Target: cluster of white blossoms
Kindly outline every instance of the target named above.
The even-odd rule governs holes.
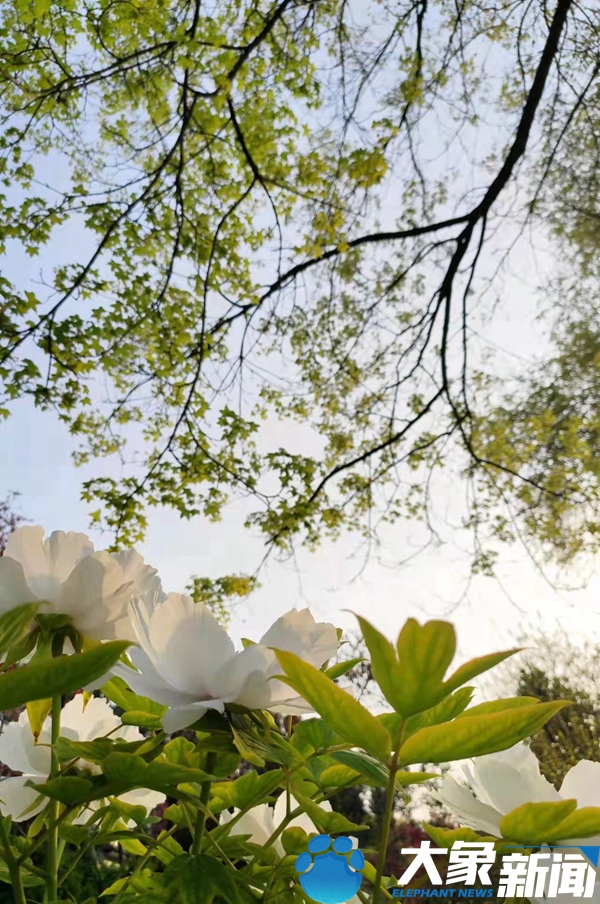
[[[0,735],[0,762],[21,775],[4,778],[0,783],[0,798],[2,802],[2,814],[11,816],[15,821],[30,819],[39,813],[47,804],[47,799],[28,783],[40,785],[47,781],[51,770],[51,751],[50,744],[51,732],[50,717],[46,719],[36,744],[30,727],[26,710],[16,722],[8,723]],[[144,738],[137,727],[123,726],[105,699],[92,698],[85,707],[83,695],[78,695],[61,710],[61,736],[72,741],[87,742],[109,735],[130,742],[140,741]],[[165,795],[148,789],[136,789],[119,795],[119,800],[132,805],[143,806],[149,811],[166,800]],[[92,803],[72,820],[75,824],[85,824],[94,811],[104,805],[105,801],[99,800]],[[98,765],[80,759],[75,764],[79,769],[92,774],[100,774]]]
[[[45,541],[43,527],[22,527],[12,534],[0,562],[0,615],[24,603],[39,602],[41,613],[67,615],[83,638],[98,642],[121,639],[134,642],[129,654],[132,666],[119,662],[94,688],[115,674],[124,679],[133,691],[168,707],[162,721],[168,734],[195,724],[208,709],[223,711],[227,703],[289,715],[310,712],[311,707],[274,676],[281,673],[274,650],[290,651],[319,669],[336,655],[339,645],[338,630],[330,623],[316,623],[308,609],[291,611],[279,618],[257,643],[250,643],[240,652],[206,606],[178,593],[164,594],[157,572],[134,550],[121,553],[96,552],[90,540],[81,533],[55,531]],[[24,785],[26,780],[48,776],[49,748],[35,744],[25,715],[8,727],[0,738],[0,761],[24,775],[2,782],[6,798],[19,789],[15,806],[4,800],[13,815],[22,815],[21,805],[27,796],[26,809],[34,804],[35,792]],[[76,731],[80,740],[93,740],[115,730],[119,724],[108,704],[96,700],[85,709],[74,701],[63,710],[63,732]],[[141,738],[137,729],[121,728],[116,737]],[[102,716],[91,729],[92,713]]]

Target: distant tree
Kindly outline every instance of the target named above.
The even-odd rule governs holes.
[[[19,494],[11,491],[3,501],[0,501],[0,556],[3,555],[10,534],[14,532],[20,524],[26,520],[23,516],[17,513],[14,509],[14,502]]]
[[[563,709],[532,737],[530,744],[539,761],[542,774],[558,788],[569,769],[583,759],[600,761],[600,646],[588,645],[582,648],[576,647],[564,635],[551,638],[542,638],[538,643],[538,649],[521,668],[516,678],[516,692],[520,695],[534,696],[543,701],[562,699],[573,701],[571,705]]]

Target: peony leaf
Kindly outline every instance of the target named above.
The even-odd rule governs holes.
[[[235,872],[228,870],[225,865],[215,858],[204,855],[194,855],[184,854],[175,858],[167,865],[164,875],[167,887],[176,889],[177,899],[182,904],[207,904],[216,896],[232,904],[241,904],[246,897],[253,899],[249,891],[243,898],[238,883],[234,880]]]
[[[351,831],[362,831],[370,828],[366,825],[360,825],[353,823],[341,814],[334,811],[329,812],[325,810],[316,803],[298,792],[294,785],[292,791],[294,797],[303,810],[318,829],[326,834],[330,834],[343,833]]]
[[[16,708],[31,701],[46,699],[50,696],[72,692],[98,679],[108,671],[131,644],[127,641],[114,641],[101,645],[87,652],[45,660],[20,667],[13,671],[0,675],[0,710]]]
[[[554,701],[509,709],[504,711],[457,719],[448,723],[427,727],[416,732],[400,748],[400,761],[403,766],[419,763],[440,763],[482,755],[507,749],[539,729],[562,708],[567,705],[569,701]]]
[[[211,800],[209,805],[212,812],[218,812],[223,809],[234,807],[241,810],[263,803],[283,782],[284,774],[279,768],[259,775],[255,770],[251,771],[233,781],[214,783],[211,789]]]
[[[456,634],[452,624],[444,621],[432,620],[421,626],[414,618],[409,618],[400,632],[397,643],[398,659],[401,670],[399,706],[395,708],[406,717],[430,708],[436,705],[454,689],[443,685],[443,678],[454,656],[456,647]]]
[[[371,658],[371,667],[373,675],[385,697],[396,712],[406,714],[403,707],[405,703],[404,682],[405,677],[402,672],[395,649],[391,642],[366,620],[360,616],[356,616],[359,622],[361,630]]]
[[[450,693],[484,672],[489,670],[522,650],[519,648],[514,648],[506,651],[490,654],[470,660],[457,669],[444,684],[447,693]]]
[[[30,726],[36,744],[40,734],[44,723],[52,708],[52,698],[38,700],[28,702],[26,708]]]
[[[364,661],[364,657],[358,657],[353,659],[347,660],[337,663],[325,670],[326,675],[333,680],[336,680],[345,675],[359,664]]]
[[[340,688],[324,674],[292,653],[275,650],[278,660],[285,673],[281,680],[293,687],[337,733],[354,744],[384,760],[390,755],[392,745],[391,738],[387,730],[376,718],[348,693]]]
[[[151,730],[160,730],[162,727],[162,718],[160,716],[147,712],[133,710],[122,713],[121,720],[124,725],[131,725]]]
[[[57,800],[70,806],[77,806],[93,799],[94,787],[93,783],[90,779],[74,776],[67,776],[51,779],[45,783],[38,784],[33,781],[26,782],[27,785],[35,789],[40,793],[54,800]]]
[[[102,692],[106,697],[120,707],[124,712],[129,714],[133,713],[138,714],[140,713],[149,714],[160,717],[166,712],[167,707],[153,701],[149,698],[135,694],[128,688],[126,683],[122,678],[115,676],[103,685]],[[137,724],[134,721],[125,724]]]
[[[407,720],[403,736],[405,740],[412,734],[422,728],[450,721],[462,714],[471,701],[474,691],[474,687],[464,687],[447,697],[434,707],[412,716]],[[380,717],[386,725],[385,717]]]
[[[121,783],[132,789],[140,787],[166,793],[174,786],[185,783],[201,783],[214,777],[198,769],[171,763],[165,760],[156,759],[147,764],[140,756],[136,756],[126,753],[112,753],[100,763],[104,776],[112,782]]]
[[[533,846],[543,844],[556,839],[556,830],[577,808],[577,800],[565,800],[552,802],[530,803],[519,806],[503,817],[499,824],[503,839]]]
[[[498,841],[492,836],[483,836],[472,829],[467,827],[463,827],[452,829],[444,828],[436,826],[432,826],[424,822],[423,827],[434,843],[436,847],[442,848],[451,849],[455,841],[479,842],[486,841]]]
[[[0,616],[0,655],[4,654],[5,652],[25,639],[30,629],[33,620],[39,608],[39,603],[27,603],[12,609]]]
[[[354,751],[338,751],[331,754],[331,758],[356,770],[373,785],[380,787],[385,787],[389,779],[389,770],[378,761],[364,754]],[[398,789],[406,785],[419,783],[433,779],[438,779],[439,775],[431,773],[400,771],[396,777],[396,785]]]
[[[511,709],[529,705],[533,705],[539,702],[538,698],[527,696],[516,696],[518,697],[504,698],[496,700],[482,703],[468,709],[460,714],[457,718],[462,718],[490,713],[505,711]]]
[[[590,807],[579,808],[570,814],[557,826],[553,829],[551,837],[553,841],[576,838],[581,839],[586,838],[600,834],[600,807]]]
[[[311,718],[297,723],[294,727],[291,743],[295,748],[305,755],[315,752],[325,751],[332,746],[337,746],[342,742],[342,738],[337,734],[321,719]]]
[[[297,826],[293,826],[284,830],[281,836],[281,843],[287,855],[298,855],[307,850],[308,836],[305,830]]]

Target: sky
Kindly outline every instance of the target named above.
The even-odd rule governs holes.
[[[310,607],[317,620],[329,620],[349,631],[356,626],[352,611],[365,616],[390,637],[395,637],[407,617],[447,617],[456,624],[461,659],[513,646],[523,637],[563,630],[577,642],[586,638],[600,641],[599,581],[595,573],[597,561],[580,565],[567,579],[568,584],[588,584],[577,592],[558,589],[543,575],[522,546],[502,547],[496,578],[480,577],[469,579],[468,538],[444,524],[444,518],[452,521],[463,490],[451,476],[441,480],[436,492],[439,525],[446,542],[417,553],[425,538],[419,525],[402,523],[385,528],[379,548],[367,553],[357,536],[345,536],[336,543],[325,541],[316,553],[300,550],[293,560],[269,562],[261,576],[262,587],[233,611],[231,633],[239,640],[243,635],[257,640],[274,620],[292,607]],[[57,529],[87,532],[101,549],[111,539],[89,529],[88,508],[80,499],[81,483],[98,470],[74,467],[70,458],[75,446],[66,428],[53,414],[36,411],[28,400],[16,404],[12,418],[0,424],[0,500],[11,490],[21,493],[18,506],[24,517],[50,531]],[[228,505],[221,523],[213,524],[200,517],[184,522],[173,511],[151,509],[146,540],[137,547],[147,562],[158,569],[165,590],[182,592],[192,575],[214,576],[253,571],[265,552],[261,538],[244,528],[245,506],[240,502]],[[541,276],[551,274],[554,261],[538,236],[532,248],[526,239],[521,250],[511,258],[511,267],[503,286],[503,303],[492,322],[481,321],[480,336],[498,356],[498,366],[516,372],[546,348],[543,329],[538,321],[539,299],[535,289]],[[0,272],[32,280],[57,260],[56,250],[33,261],[14,249],[0,264]],[[68,259],[76,243],[83,254],[85,241],[80,229],[69,227],[62,234],[62,253]],[[280,426],[272,424],[267,428],[273,440]]]

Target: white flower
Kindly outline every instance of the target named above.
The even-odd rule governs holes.
[[[600,762],[582,761],[569,770],[564,779],[559,792],[540,773],[538,760],[528,746],[521,743],[507,750],[473,759],[473,768],[463,767],[464,779],[460,782],[451,776],[447,777],[435,795],[464,825],[501,838],[499,823],[503,816],[525,803],[546,802],[575,799],[578,807],[600,806]],[[600,836],[583,839],[564,839],[564,845],[600,845]],[[600,883],[597,883],[592,900],[600,901]],[[536,902],[544,902],[543,898],[531,898]]]
[[[40,796],[36,790],[25,785],[28,780],[40,785],[47,781],[51,767],[50,739],[51,735],[51,723],[49,718],[45,721],[36,745],[29,723],[26,710],[16,722],[8,723],[0,735],[0,761],[13,770],[24,774],[0,780],[0,809],[4,815],[10,815],[16,822],[28,819],[39,813],[48,802],[48,798]],[[83,697],[79,694],[63,708],[61,715],[61,736],[73,741],[91,741],[109,734],[111,738],[120,738],[130,742],[143,739],[138,729],[132,726],[123,726],[107,702],[100,698],[92,698],[83,711]],[[165,795],[144,789],[137,789],[119,795],[119,799],[129,804],[142,805],[149,811],[165,800]],[[80,823],[87,821],[92,811],[99,808],[105,802],[95,801],[73,821]],[[80,759],[76,764],[78,768],[97,775],[101,770],[97,765]]]
[[[286,817],[287,811],[287,796],[285,792],[277,798],[274,807],[267,804],[260,805],[245,813],[231,829],[230,834],[250,836],[249,841],[260,846],[264,846]],[[302,828],[309,835],[319,831],[307,814],[302,813],[287,824],[285,828],[296,827]],[[220,824],[227,824],[241,811],[234,809],[233,813],[222,811],[220,818]],[[285,852],[279,836],[273,844],[273,848],[280,856],[284,856]],[[332,806],[327,800],[318,805],[326,812],[332,812]],[[297,801],[290,796],[290,810],[294,810],[298,805]]]
[[[334,655],[338,647],[337,631],[333,625],[315,622],[308,610],[292,611],[278,620],[257,644],[251,644],[237,653],[232,641],[206,606],[180,594],[171,594],[162,602],[155,606],[142,599],[134,600],[129,609],[139,648],[132,648],[130,655],[137,672],[119,663],[113,669],[134,691],[168,707],[163,720],[165,731],[173,732],[193,724],[210,708],[222,711],[226,703],[234,703],[252,709],[268,709],[284,713],[311,712],[309,705],[280,681],[269,681],[269,677],[282,673],[271,646],[295,652],[305,660],[320,667]]]
[[[85,636],[93,640],[134,639],[127,614],[127,605],[134,596],[142,593],[157,594],[159,598],[164,598],[156,570],[145,564],[142,557],[134,550],[113,554],[95,551],[92,542],[82,533],[55,531],[45,541],[43,527],[20,527],[9,538],[4,555],[0,559],[0,614],[26,602],[43,601],[42,612],[70,615],[76,628]]]

